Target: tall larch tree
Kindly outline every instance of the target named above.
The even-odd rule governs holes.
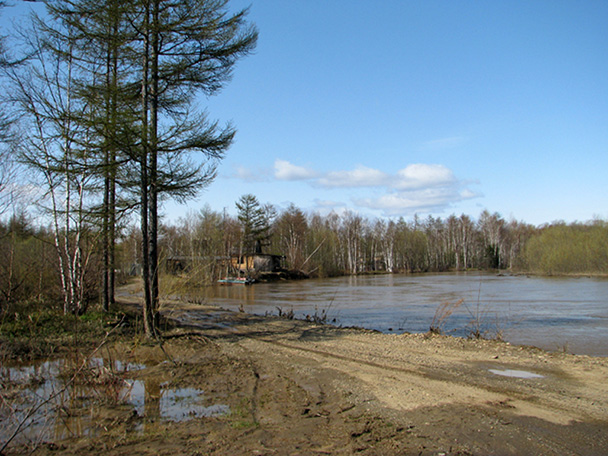
[[[154,336],[159,295],[158,276],[158,220],[159,200],[164,195],[184,199],[196,193],[215,177],[215,166],[232,143],[235,131],[231,124],[221,128],[218,123],[209,121],[205,113],[193,113],[195,98],[199,93],[210,96],[218,93],[231,78],[234,67],[239,59],[252,52],[257,42],[258,31],[246,21],[247,10],[230,13],[227,0],[141,0],[141,13],[133,21],[139,33],[141,72],[141,145],[140,169],[141,225],[144,245],[144,285],[145,289],[144,320],[147,336]],[[197,161],[188,159],[192,153],[198,154]]]
[[[231,12],[227,0],[131,0],[123,1],[58,0],[46,4],[52,27],[46,27],[43,21],[38,21],[39,39],[45,52],[40,56],[58,58],[64,67],[62,77],[70,72],[62,89],[68,96],[45,99],[42,107],[52,110],[64,109],[69,115],[58,120],[68,122],[69,134],[61,135],[67,142],[57,150],[81,153],[76,176],[85,176],[92,182],[85,190],[100,201],[98,212],[103,234],[104,292],[104,308],[111,304],[113,285],[113,246],[115,234],[117,188],[137,194],[141,217],[144,282],[144,323],[146,334],[152,338],[156,333],[155,315],[158,309],[158,211],[163,198],[170,197],[186,200],[214,179],[217,164],[232,143],[236,130],[229,124],[222,126],[194,108],[197,96],[217,94],[230,79],[237,61],[253,51],[257,41],[257,29],[247,22],[247,10]],[[45,160],[39,149],[30,148],[32,158]],[[71,104],[68,110],[63,108],[67,99]],[[40,144],[45,145],[45,137],[39,137]]]

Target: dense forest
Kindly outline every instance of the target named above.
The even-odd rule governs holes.
[[[246,195],[239,200],[238,216],[233,216],[206,208],[171,223],[161,223],[159,235],[161,276],[167,273],[168,260],[176,257],[189,258],[193,264],[182,274],[192,286],[209,285],[226,272],[220,268],[219,258],[260,249],[264,252],[284,256],[284,267],[314,277],[327,277],[347,274],[437,272],[476,269],[496,269],[543,274],[608,274],[608,222],[601,220],[569,224],[558,222],[537,227],[520,222],[506,220],[498,214],[485,211],[475,220],[466,215],[392,220],[366,218],[354,213],[307,214],[293,205],[279,212],[270,205],[260,205],[254,196]],[[62,288],[59,261],[53,240],[53,231],[50,227],[37,225],[31,217],[23,212],[0,223],[0,308],[5,310],[18,301],[37,300],[62,301]],[[84,306],[91,305],[100,299],[103,277],[103,251],[99,227],[91,225],[83,233],[80,242],[86,266],[82,272]],[[121,282],[141,273],[142,251],[141,232],[135,224],[120,226],[116,254],[117,280]]]
[[[222,272],[214,269],[214,258],[252,251],[254,245],[262,246],[263,252],[284,256],[286,269],[300,271],[310,276],[319,277],[380,272],[399,273],[460,271],[473,269],[498,270],[543,274],[608,274],[608,222],[599,219],[583,223],[554,222],[546,225],[536,226],[513,220],[506,220],[499,214],[484,210],[476,220],[467,215],[403,219],[369,219],[353,212],[322,214],[304,212],[293,205],[279,212],[269,204],[261,205],[253,195],[244,195],[239,202],[248,201],[254,209],[248,208],[249,212],[257,213],[253,220],[243,215],[243,210],[235,217],[206,208],[162,228],[162,244],[164,257],[185,256],[199,259],[200,280],[204,282],[215,279]]]

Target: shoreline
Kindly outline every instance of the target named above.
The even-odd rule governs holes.
[[[383,335],[393,337],[408,336],[426,339],[437,337],[451,339],[465,343],[482,343],[495,344],[535,351],[539,351],[548,354],[604,359],[608,359],[608,354],[600,355],[581,353],[572,353],[566,350],[555,349],[553,350],[530,344],[521,344],[512,342],[499,337],[468,337],[451,334],[447,332],[434,333],[430,330],[425,332],[413,332],[398,330],[385,332],[377,329],[354,325],[350,326],[344,326],[335,324],[330,322],[304,318],[299,318],[294,315],[288,316],[289,314],[282,309],[283,315],[249,313],[245,311],[235,310],[217,305],[209,304],[191,304],[172,300],[166,302],[175,305],[190,305],[194,306],[202,311],[214,313],[215,314],[223,312],[233,316],[241,316],[233,320],[246,319],[250,317],[256,320],[267,320],[267,324],[271,324],[274,320],[283,321],[290,321],[319,326],[325,326],[337,331],[359,331],[363,333]],[[234,319],[228,317],[227,320],[230,321]],[[166,315],[170,317],[171,311]]]
[[[236,312],[215,306],[164,300],[162,313],[172,323],[163,335],[162,344],[120,339],[107,347],[107,358],[144,367],[128,375],[146,387],[146,407],[135,413],[123,405],[84,412],[97,414],[91,431],[39,446],[34,454],[46,456],[85,453],[95,456],[115,455],[274,454],[398,455],[579,454],[608,454],[608,359],[549,352],[534,347],[518,346],[502,341],[464,339],[447,335],[415,334],[388,334],[357,328],[339,328],[326,324]],[[173,421],[152,414],[147,402],[165,388],[204,391],[202,406],[221,405],[226,414]],[[6,450],[6,455],[21,454],[22,446]],[[130,298],[124,305],[132,308],[141,305]]]

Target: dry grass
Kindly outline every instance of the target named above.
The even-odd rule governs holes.
[[[435,334],[441,334],[448,318],[464,303],[464,298],[454,302],[445,301],[439,305],[435,312],[429,329],[430,333]]]

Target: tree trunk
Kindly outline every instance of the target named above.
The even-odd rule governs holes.
[[[153,338],[156,334],[153,315],[154,309],[151,293],[150,278],[149,234],[148,219],[148,205],[149,185],[148,170],[149,140],[148,129],[149,93],[149,39],[150,35],[149,22],[149,2],[145,2],[144,35],[144,45],[142,75],[142,147],[140,160],[141,186],[140,190],[141,206],[142,257],[142,274],[144,285],[144,304],[143,309],[144,329],[146,337]]]
[[[110,307],[109,288],[109,251],[110,247],[109,224],[109,196],[110,190],[109,163],[109,150],[105,149],[104,166],[106,175],[104,179],[104,197],[102,209],[102,254],[103,258],[102,279],[102,308],[104,312],[108,312]]]
[[[159,281],[158,274],[159,270],[158,259],[158,180],[157,171],[158,149],[158,103],[159,99],[158,86],[159,76],[158,72],[159,50],[159,0],[152,0],[152,26],[150,68],[151,85],[150,90],[150,148],[149,152],[150,184],[149,191],[150,195],[149,212],[150,273],[151,299],[155,325],[157,329],[159,322]]]

